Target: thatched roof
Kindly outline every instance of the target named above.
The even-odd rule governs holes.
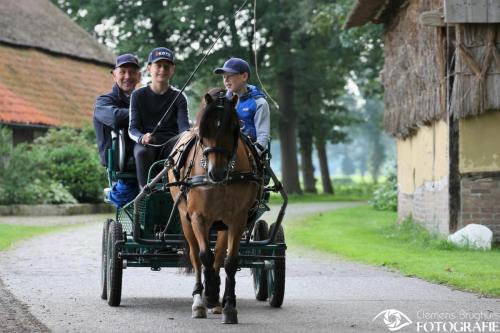
[[[384,126],[386,133],[399,138],[406,138],[416,133],[420,127],[427,125],[446,117],[446,79],[445,81],[446,61],[444,42],[445,36],[436,29],[418,24],[418,18],[421,13],[428,11],[441,0],[432,0],[430,1],[412,1],[392,19],[390,26],[386,27],[384,35],[384,70],[381,76],[384,87],[385,110],[384,115]]]
[[[358,26],[361,26],[369,22],[379,23],[378,19],[379,19],[386,7],[390,0],[356,0],[352,8],[347,20],[345,24],[345,28],[347,29]]]
[[[105,64],[114,64],[114,55],[106,47],[100,44],[88,33],[48,0],[0,0],[0,42],[45,50],[54,53]]]
[[[445,117],[445,81],[443,77],[445,73],[445,59],[442,35],[436,30],[418,24],[418,19],[421,13],[428,11],[439,6],[442,0],[416,0],[412,1],[400,0],[356,0],[350,15],[346,23],[346,28],[358,26],[371,22],[384,24],[384,55],[385,61],[384,68],[381,78],[385,89],[384,98],[385,102],[384,123],[385,130],[388,134],[401,138],[405,138],[414,134],[420,127]]]

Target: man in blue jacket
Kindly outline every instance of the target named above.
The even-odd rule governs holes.
[[[175,72],[174,53],[166,47],[160,47],[152,50],[149,55],[147,69],[151,75],[152,82],[147,86],[135,90],[131,96],[130,106],[129,137],[136,142],[134,146],[134,154],[139,185],[142,189],[146,185],[148,172],[154,161],[167,157],[176,142],[173,138],[180,133],[189,129],[187,100],[184,94],[179,94],[180,90],[170,85],[170,80]],[[175,99],[175,103],[158,127],[159,122]],[[166,143],[161,148],[148,145],[153,144],[160,145]]]
[[[265,98],[265,94],[256,86],[248,84],[250,76],[250,68],[248,64],[245,60],[238,58],[231,58],[224,63],[223,67],[214,70],[214,74],[222,74],[224,84],[228,92],[228,98],[236,93],[239,97],[239,101],[237,107],[237,112],[242,125],[241,132],[246,135],[254,142],[258,143],[261,147],[256,147],[259,153],[263,153],[261,149],[266,149],[270,139],[270,113],[268,104]]]
[[[112,88],[112,91],[97,98],[94,110],[93,121],[100,158],[101,164],[107,167],[107,151],[111,146],[111,131],[115,130],[117,133],[119,129],[127,129],[129,121],[129,115],[130,95],[140,80],[141,76],[139,63],[137,57],[132,54],[122,54],[116,58],[115,68],[111,71],[115,83]],[[133,142],[129,141],[126,148],[130,153],[133,147]]]

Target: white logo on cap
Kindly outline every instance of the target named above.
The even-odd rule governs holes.
[[[171,54],[169,52],[165,51],[158,51],[156,55],[159,56],[166,56],[171,57]]]

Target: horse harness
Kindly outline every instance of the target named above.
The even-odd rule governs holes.
[[[174,203],[171,214],[163,231],[159,233],[158,238],[163,239],[173,219],[175,206],[177,207],[181,199],[187,200],[187,194],[193,188],[200,186],[217,186],[240,182],[254,182],[259,185],[263,185],[263,176],[264,164],[250,138],[238,131],[235,144],[231,151],[222,147],[204,147],[198,130],[193,129],[188,132],[191,137],[186,141],[179,144],[171,153],[165,161],[165,168],[172,170],[175,180],[164,185],[164,188],[175,186],[180,188],[180,192]],[[222,182],[214,182],[208,179],[207,158],[209,153],[222,153],[226,154],[230,157],[227,167],[227,176]],[[253,170],[252,172],[238,172],[234,171],[239,138],[243,141],[244,147],[248,148],[248,157]],[[198,148],[203,149],[200,164],[205,171],[205,175],[197,175],[191,176],[191,172],[195,164]],[[259,206],[258,198],[248,214],[252,214]],[[223,102],[222,97],[218,97],[217,108],[223,108]],[[193,149],[195,150],[187,166],[186,165],[189,155]],[[183,168],[187,168],[184,174],[181,172]],[[183,139],[181,137],[178,142]]]
[[[236,182],[252,181],[260,184],[262,181],[261,168],[261,164],[259,156],[249,138],[240,133],[240,137],[250,151],[249,157],[253,166],[253,172],[235,172],[234,169],[236,157],[236,149],[232,150],[228,166],[228,174],[225,180],[221,182],[215,183],[209,180],[207,174],[190,176],[191,172],[195,164],[196,150],[183,176],[180,171],[185,167],[187,160],[192,149],[203,148],[203,155],[200,162],[203,169],[207,172],[206,158],[209,154],[214,152],[221,153],[228,153],[227,149],[220,147],[204,147],[197,132],[188,141],[179,145],[169,156],[166,163],[172,170],[174,175],[176,185],[181,185],[182,192],[186,193],[192,188],[200,186],[215,185],[224,185]]]

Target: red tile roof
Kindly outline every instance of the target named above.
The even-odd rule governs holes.
[[[0,44],[0,123],[35,124],[53,126],[67,125],[73,127],[80,127],[91,122],[94,103],[97,96],[110,90],[113,83],[112,77],[108,67],[74,59],[68,57],[51,54],[32,49],[20,48]]]

